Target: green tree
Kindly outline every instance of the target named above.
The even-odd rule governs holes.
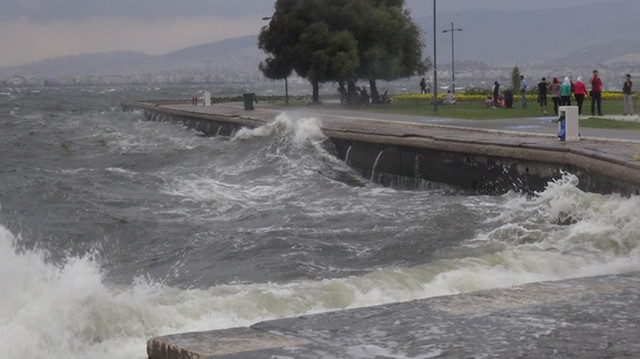
[[[373,94],[377,96],[376,80],[391,80],[426,72],[427,64],[421,60],[423,46],[419,28],[411,19],[409,12],[403,9],[405,0],[276,0],[275,11],[269,25],[262,29],[259,39],[259,47],[268,54],[268,58],[259,67],[267,77],[284,75],[289,68],[312,83],[314,102],[318,101],[318,91],[319,83],[330,81],[348,84],[349,91],[354,94],[356,80],[368,80]]]
[[[275,6],[276,10],[268,26],[263,28],[259,37],[259,47],[265,51],[269,57],[260,66],[261,71],[268,77],[272,75],[282,76],[284,69],[295,70],[298,75],[309,80],[313,88],[313,101],[317,102],[319,98],[319,83],[327,81],[338,81],[345,78],[351,78],[355,76],[355,70],[359,64],[356,41],[350,33],[337,27],[332,27],[326,20],[330,18],[330,13],[339,13],[341,4],[348,2],[347,0],[278,0]]]
[[[521,79],[520,78],[520,71],[518,65],[515,65],[512,71],[511,78],[511,88],[514,93],[518,93]]]
[[[300,36],[301,60],[305,66],[301,68],[299,73],[310,81],[313,89],[313,93],[312,98],[315,103],[319,100],[319,83],[327,81],[340,81],[346,78],[353,78],[356,70],[359,64],[359,59],[356,45],[356,41],[350,33],[346,31],[338,31],[332,30],[325,22],[321,21],[311,24]]]
[[[423,46],[420,29],[411,18],[408,10],[404,10],[404,0],[370,0],[371,10],[364,19],[364,25],[359,38],[363,39],[360,50],[362,61],[360,69],[360,78],[369,80],[373,99],[377,99],[378,95],[376,80],[383,80],[390,81],[400,78],[411,76],[417,73],[425,73],[426,65],[421,59]]]

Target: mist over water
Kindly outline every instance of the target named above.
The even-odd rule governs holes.
[[[501,196],[482,196],[438,190],[404,191],[381,187],[358,175],[327,149],[316,117],[294,118],[284,113],[264,127],[239,131],[233,138],[207,138],[177,124],[144,121],[142,113],[122,113],[118,106],[122,100],[144,98],[188,98],[189,88],[90,88],[86,89],[0,90],[0,274],[0,351],[11,358],[146,358],[146,340],[156,335],[250,325],[263,320],[549,280],[639,271],[640,199],[585,193],[576,188],[577,177],[567,174],[532,196],[512,192]]]

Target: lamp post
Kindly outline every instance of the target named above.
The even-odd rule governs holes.
[[[438,91],[437,82],[437,68],[436,45],[436,0],[433,0],[433,49],[434,57],[433,61],[434,69],[433,103],[433,113],[437,112],[437,95]]]
[[[288,76],[286,76],[284,77],[285,85],[285,104],[287,105],[289,104],[288,85]],[[262,17],[263,22],[264,21],[273,19],[271,18],[273,17]]]
[[[454,24],[455,23],[451,22],[451,28],[446,30],[441,31],[444,33],[451,32],[451,40],[452,44],[451,48],[452,52],[452,93],[455,93],[455,67],[454,62],[455,64],[454,51],[454,32],[457,31],[462,31],[462,29],[460,28],[454,28]]]

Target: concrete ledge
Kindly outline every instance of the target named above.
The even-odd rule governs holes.
[[[269,349],[298,346],[308,344],[306,340],[266,332],[249,328],[234,328],[225,330],[185,333],[150,339],[147,344],[147,351],[149,358],[166,359],[198,359],[213,358],[231,354],[263,351]]]
[[[504,289],[497,289],[362,308],[264,322],[245,328],[183,334],[150,339],[149,346],[149,359],[295,358],[300,359],[333,358],[424,358],[428,357],[449,358],[483,357],[512,358],[522,357],[533,358],[640,358],[640,273],[624,274],[528,284]]]
[[[567,172],[575,173],[580,179],[579,187],[583,190],[604,193],[616,192],[625,195],[640,194],[640,162],[632,160],[640,151],[640,141],[610,141],[600,138],[561,143],[554,134],[539,134],[491,129],[479,129],[456,126],[370,118],[364,112],[361,117],[334,113],[317,113],[321,127],[337,157],[344,159],[365,177],[385,185],[405,184],[422,186],[424,182],[439,182],[483,193],[501,193],[511,190],[530,192],[542,190],[547,183]],[[151,102],[124,102],[123,109],[142,109],[148,119],[156,121],[178,121],[209,136],[231,136],[242,127],[258,127],[271,121],[283,111],[263,108],[245,112],[235,104],[217,104],[213,106],[193,106],[182,104],[158,104]]]

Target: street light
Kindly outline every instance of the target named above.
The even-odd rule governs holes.
[[[454,62],[455,64],[454,55],[454,32],[457,31],[462,31],[462,29],[460,28],[454,28],[454,24],[455,23],[451,22],[451,29],[441,31],[444,33],[451,32],[451,36],[452,46],[451,45],[452,53],[452,93],[455,93],[455,67]]]
[[[437,92],[438,94],[437,87],[437,73],[436,40],[436,0],[433,0],[433,49],[434,57],[433,61],[434,69],[434,84],[433,89],[434,87],[433,104],[433,113],[437,112]]]
[[[288,85],[288,76],[285,76],[284,80],[285,82],[285,104],[287,105],[289,104]],[[271,18],[273,17],[262,17],[261,19],[264,21],[273,19]]]

